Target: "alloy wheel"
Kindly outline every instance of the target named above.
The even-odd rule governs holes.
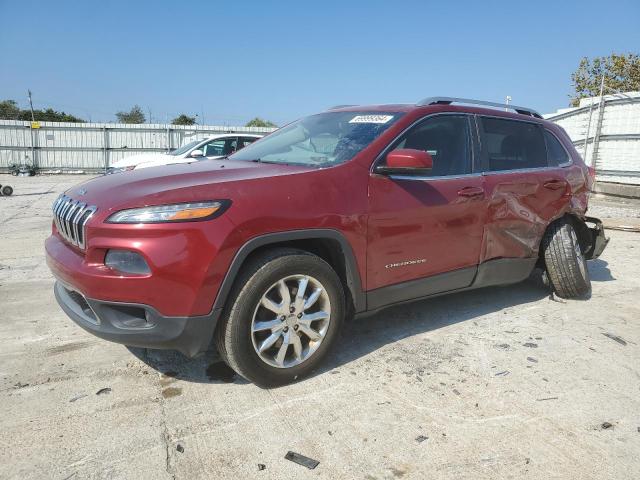
[[[302,363],[315,353],[326,336],[331,319],[331,303],[325,287],[316,279],[307,275],[292,275],[281,279],[270,286],[262,296],[254,311],[251,326],[252,343],[260,359],[272,367],[281,368],[290,368]]]

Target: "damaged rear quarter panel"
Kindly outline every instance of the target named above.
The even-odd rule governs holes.
[[[497,172],[484,175],[484,187],[487,198],[487,215],[483,236],[480,262],[502,257],[521,258],[537,257],[542,237],[549,223],[567,213],[573,213],[582,216],[586,210],[587,198],[586,182],[583,169],[577,164],[568,167],[506,172]],[[558,181],[566,184],[564,188],[552,189],[545,187],[545,183]]]

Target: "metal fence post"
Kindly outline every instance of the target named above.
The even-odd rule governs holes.
[[[104,172],[106,175],[108,168],[108,131],[106,126],[103,126],[103,154],[104,168]]]
[[[592,156],[591,165],[596,172],[597,170],[597,159],[601,132],[605,107],[604,90],[604,80],[605,78],[603,74],[602,78],[600,90],[600,101],[598,119],[595,132],[592,150]]]
[[[589,136],[591,128],[592,118],[594,103],[594,99],[592,96],[589,111],[588,123],[587,128],[585,135],[584,145],[583,150],[583,159],[586,163],[588,161],[587,158],[588,146]]]
[[[32,166],[33,168],[37,168],[36,160],[35,155],[35,145],[34,134],[33,123],[31,123],[29,127],[30,129],[31,150],[31,160]]]

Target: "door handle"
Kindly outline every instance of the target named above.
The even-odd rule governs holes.
[[[458,196],[465,197],[472,197],[483,196],[484,194],[484,189],[479,187],[465,187],[457,192]]]
[[[566,187],[566,182],[558,180],[551,180],[544,182],[543,186],[548,189],[553,190],[557,190],[562,189]]]

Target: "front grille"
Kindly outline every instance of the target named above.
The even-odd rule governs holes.
[[[95,206],[89,206],[82,202],[74,200],[65,195],[61,195],[53,204],[53,212],[55,225],[60,235],[68,242],[82,249],[86,248],[85,227],[88,221],[97,209]]]

